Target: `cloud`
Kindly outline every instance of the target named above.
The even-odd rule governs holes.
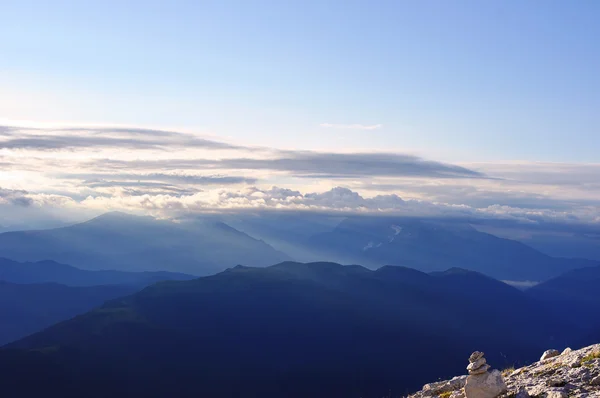
[[[264,170],[288,172],[295,176],[309,178],[346,178],[380,176],[439,178],[487,178],[482,173],[458,166],[432,161],[428,161],[415,156],[389,153],[328,153],[305,151],[280,151],[283,156],[272,158],[180,159],[138,160],[94,160],[95,166],[119,169],[139,168],[144,169],[162,169],[166,170],[203,168],[208,169],[235,170]]]
[[[600,205],[600,199],[563,198],[533,189],[516,189],[514,182],[498,180],[492,185],[477,185],[455,180],[449,183],[431,182],[425,181],[417,184],[413,181],[400,181],[383,183],[367,181],[356,184],[359,189],[396,192],[401,191],[415,196],[426,197],[433,201],[458,204],[465,204],[475,207],[485,207],[500,204],[515,207],[532,209],[541,207],[559,210],[571,209],[575,206]]]
[[[262,189],[255,187],[234,191],[222,190],[204,191],[189,196],[159,195],[126,196],[118,197],[88,197],[81,203],[86,206],[102,209],[119,209],[133,211],[144,210],[156,216],[179,217],[192,214],[221,211],[306,211],[342,215],[358,214],[429,217],[480,220],[494,219],[521,223],[526,225],[547,222],[572,224],[592,221],[600,222],[600,209],[584,208],[568,212],[557,211],[549,209],[524,209],[496,205],[479,208],[465,205],[457,205],[419,200],[406,200],[394,194],[365,197],[347,188],[337,187],[327,191],[303,193],[299,191],[277,187]]]
[[[322,123],[318,126],[326,128],[341,129],[367,130],[374,130],[382,128],[384,126],[381,124],[366,125],[362,124],[338,124],[326,123]]]
[[[0,148],[11,149],[20,149],[46,151],[51,150],[78,149],[107,148],[122,148],[142,150],[152,149],[157,150],[171,150],[179,148],[224,149],[241,149],[242,147],[218,141],[200,138],[191,134],[179,133],[167,131],[133,128],[78,128],[36,129],[28,128],[19,129],[9,126],[1,126],[0,130],[6,138],[0,140]]]
[[[190,195],[201,191],[200,190],[183,188],[168,184],[159,182],[143,181],[121,181],[99,180],[91,180],[82,182],[84,186],[103,192],[103,191],[116,193],[133,195],[156,194]]]
[[[41,156],[42,162],[81,161],[87,156],[71,157],[64,155],[65,151],[75,151],[84,155],[95,154],[90,163],[75,165],[82,167],[107,167],[118,170],[134,168],[143,172],[162,170],[258,170],[283,172],[293,176],[308,178],[353,178],[369,176],[415,176],[427,178],[482,178],[483,174],[464,167],[427,160],[411,155],[392,153],[341,153],[280,150],[272,148],[258,148],[205,139],[190,134],[159,130],[132,128],[89,127],[44,129],[27,128],[17,129],[11,126],[11,132],[0,139],[0,148],[13,150],[63,153],[61,157]],[[106,155],[107,159],[98,159],[97,153]],[[178,157],[170,156],[176,150]],[[31,155],[29,164],[35,161]],[[223,178],[222,183],[229,183]]]
[[[10,189],[0,188],[0,204],[10,204],[23,207],[27,207],[33,204],[33,200],[27,196],[28,192],[24,190],[16,190]]]
[[[41,193],[32,193],[25,190],[20,190],[0,188],[0,205],[7,206],[14,206],[22,208],[39,207],[64,207],[64,206],[76,203],[71,197],[60,195]]]
[[[0,167],[4,190],[0,191],[0,202],[4,210],[19,208],[19,215],[46,207],[57,210],[51,214],[74,214],[78,211],[102,212],[111,209],[144,212],[166,217],[181,213],[261,210],[308,211],[341,214],[409,214],[433,217],[464,217],[472,219],[510,220],[521,223],[561,222],[568,223],[600,223],[600,165],[588,164],[518,163],[496,164],[449,164],[402,153],[330,152],[292,150],[231,144],[176,131],[115,127],[81,127],[49,128],[0,126]],[[339,125],[327,124],[330,129]]]
[[[529,288],[533,287],[539,284],[541,282],[531,281],[517,281],[503,280],[502,282],[519,289],[525,290]]]
[[[231,175],[227,176],[223,175],[204,175],[182,174],[154,173],[142,173],[138,174],[130,173],[58,173],[53,176],[64,179],[71,179],[86,180],[85,183],[97,180],[103,180],[107,179],[118,180],[120,185],[136,182],[145,181],[177,184],[194,185],[223,185],[246,184],[253,184],[257,182],[257,178]]]

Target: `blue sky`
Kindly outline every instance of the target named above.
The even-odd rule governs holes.
[[[261,209],[389,212],[507,218],[529,223],[541,219],[600,224],[600,43],[600,4],[596,1],[141,1],[20,1],[0,1],[0,226],[26,219],[81,217],[109,210],[122,210],[168,217],[207,211]]]
[[[600,46],[599,3],[592,1],[300,1],[243,1],[7,1],[1,3],[0,48],[0,118],[49,122],[123,124],[149,127],[188,129],[249,144],[308,149],[376,149],[407,151],[452,162],[502,160],[597,162],[600,143]],[[375,130],[323,128],[322,123],[383,125]]]

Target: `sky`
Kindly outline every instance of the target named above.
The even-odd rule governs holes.
[[[573,222],[600,223],[600,73],[600,24],[600,3],[593,1],[276,1],[0,1],[0,161],[0,225],[46,218],[70,219],[115,209],[166,216],[227,209],[294,209],[361,212],[466,213],[489,217],[515,217],[531,223],[540,217]]]

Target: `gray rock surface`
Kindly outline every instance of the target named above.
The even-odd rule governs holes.
[[[600,398],[600,385],[593,385],[594,377],[600,377],[600,343],[577,350],[566,349],[559,355],[537,362],[513,372],[505,378],[509,392],[500,396],[506,398],[515,396],[520,391],[526,391],[530,397],[551,398],[590,398],[594,397]]]
[[[499,395],[499,398],[560,398],[564,397],[575,398],[600,398],[600,343],[577,350],[566,349],[561,354],[513,371],[505,371],[504,380],[507,390]],[[477,380],[483,376],[460,376],[453,379],[432,384],[436,388],[425,389],[409,396],[411,398],[439,397],[441,393],[450,398],[471,398],[465,394],[467,384],[471,384],[471,379]],[[474,362],[483,357],[483,353],[472,356]],[[483,375],[491,375],[498,371],[493,371]],[[482,383],[474,383],[472,387]]]
[[[443,393],[454,392],[461,392],[466,382],[467,376],[457,376],[450,380],[433,383],[426,384],[422,389],[423,397],[436,397]]]

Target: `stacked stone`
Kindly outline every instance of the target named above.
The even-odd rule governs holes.
[[[483,352],[475,351],[477,352],[472,353],[469,359],[469,364],[467,368],[469,375],[477,375],[486,373],[490,367],[486,362]]]
[[[483,352],[475,351],[469,358],[469,364],[467,368],[469,375],[467,378],[464,391],[466,398],[494,398],[505,392],[507,388],[501,374],[498,370],[488,371],[490,367],[486,362]]]

